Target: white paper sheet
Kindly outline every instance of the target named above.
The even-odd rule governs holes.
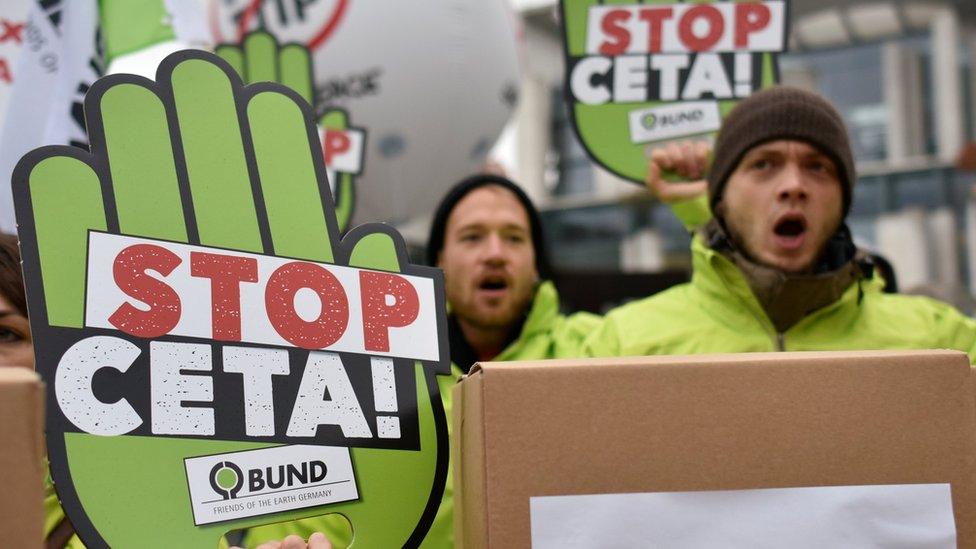
[[[956,548],[956,532],[949,484],[845,486],[690,492],[612,494],[530,497],[532,546],[536,549],[665,547],[682,549],[731,548],[905,548]]]

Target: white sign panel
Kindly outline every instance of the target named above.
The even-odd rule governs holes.
[[[610,494],[534,497],[530,499],[532,547],[536,549],[563,549],[603,547],[666,547],[670,549],[707,549],[714,548],[771,549],[870,548],[889,547],[948,549],[956,547],[956,532],[949,484],[910,484],[900,485],[845,486],[689,492]]]
[[[588,15],[586,51],[587,55],[605,55],[638,54],[751,51],[756,52],[778,52],[784,50],[786,2],[778,0],[762,2],[733,2],[626,5],[601,5],[590,8]]]
[[[323,145],[324,158],[327,168],[334,171],[359,175],[362,171],[365,139],[365,131],[353,129],[341,130],[324,128],[320,130],[320,135]]]
[[[435,291],[432,279],[257,254],[102,233],[92,231],[89,238],[86,296],[86,326],[118,330],[149,339],[169,334],[223,341],[243,342],[434,361],[439,360]]]
[[[628,116],[630,129],[632,143],[641,143],[665,140],[719,130],[721,119],[718,103],[714,101],[700,101],[680,103],[645,109],[641,109],[630,112]]]
[[[349,448],[302,445],[291,445],[256,450],[189,458],[184,461],[195,526],[353,500],[359,497],[351,460]]]

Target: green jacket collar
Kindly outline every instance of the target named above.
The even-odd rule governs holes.
[[[744,278],[777,332],[783,333],[812,312],[831,304],[839,299],[850,285],[862,276],[857,258],[857,251],[845,226],[828,244],[829,249],[818,272],[814,274],[790,274],[754,262],[734,246],[720,223],[715,219],[702,230],[709,247],[719,252],[736,266]]]
[[[559,300],[557,291],[552,281],[543,281],[538,286],[527,316],[519,336],[493,360],[500,361],[507,360],[519,353],[526,342],[540,333],[548,333],[559,316]]]
[[[695,234],[692,245],[693,274],[691,283],[696,292],[696,297],[715,319],[733,328],[743,322],[743,313],[760,324],[764,330],[773,338],[779,333],[750,287],[747,281],[737,266],[720,252],[709,248],[701,234]],[[860,292],[881,292],[884,283],[878,277],[860,282],[854,281],[844,291],[837,300],[806,316],[790,328],[788,332],[800,327],[816,317],[845,308],[856,309]]]
[[[499,361],[516,359],[523,351],[527,343],[540,334],[547,334],[559,319],[559,301],[557,292],[554,285],[551,281],[544,281],[537,286],[532,300],[524,318],[520,320],[520,328],[518,332],[510,335],[510,343],[492,360]],[[477,355],[465,339],[453,315],[449,320],[449,334],[452,360],[465,374],[473,363],[477,361]]]

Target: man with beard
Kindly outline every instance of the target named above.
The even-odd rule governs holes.
[[[560,314],[557,290],[549,279],[551,272],[538,213],[528,197],[515,183],[500,175],[482,174],[467,178],[448,191],[435,211],[431,226],[427,250],[427,263],[443,269],[449,313],[449,338],[453,375],[437,377],[446,412],[450,418],[452,385],[476,362],[546,359],[579,356],[582,339],[599,324],[599,317],[586,313],[577,313],[568,317]],[[453,547],[453,476],[450,472],[443,499],[424,546]]]
[[[714,218],[695,234],[692,245],[693,271],[692,281],[609,312],[599,330],[587,339],[585,353],[594,356],[611,356],[737,352],[876,349],[949,348],[968,352],[971,360],[976,359],[976,323],[948,305],[926,298],[882,293],[884,283],[865,255],[856,250],[844,221],[849,211],[855,177],[853,156],[841,117],[833,106],[817,94],[781,85],[755,94],[730,111],[717,138],[707,180],[696,182],[698,188],[705,189]],[[657,190],[665,186],[660,173],[671,170],[686,178],[700,178],[708,161],[708,147],[686,144],[654,152],[649,168],[648,186]],[[688,199],[697,187],[693,184],[674,195]]]
[[[583,312],[567,318],[560,314],[558,295],[550,279],[551,273],[538,214],[528,197],[515,183],[501,176],[485,174],[466,178],[450,190],[439,205],[433,218],[427,252],[428,263],[443,269],[449,311],[449,335],[452,361],[457,368],[455,373],[466,372],[474,362],[557,358],[577,355],[582,338],[597,322],[597,317]]]

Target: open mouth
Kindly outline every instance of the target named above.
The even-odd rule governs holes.
[[[787,216],[778,221],[774,227],[774,233],[778,236],[789,238],[794,238],[800,236],[806,232],[806,224],[805,219],[801,216]]]
[[[774,225],[773,230],[778,246],[784,249],[790,250],[802,247],[807,229],[807,223],[805,217],[801,214],[786,214],[779,219]]]
[[[498,276],[487,276],[479,283],[479,289],[489,291],[502,291],[508,289],[508,283],[504,277]]]

